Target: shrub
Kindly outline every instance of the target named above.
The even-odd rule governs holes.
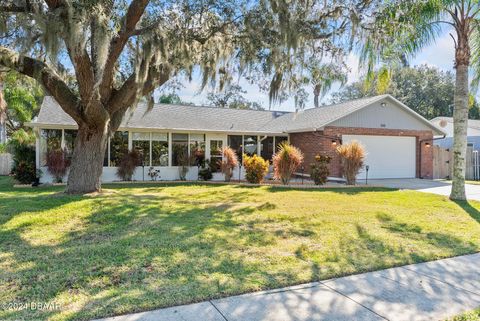
[[[233,149],[228,146],[222,149],[223,160],[221,161],[220,166],[221,171],[224,175],[226,183],[230,181],[233,175],[233,171],[236,166],[238,166],[238,158],[236,153]]]
[[[215,160],[206,160],[206,163],[208,167],[211,171],[213,173],[219,172],[220,164],[221,166],[221,161]]]
[[[315,162],[310,164],[310,175],[316,185],[324,185],[327,181],[327,180],[329,173],[328,165],[331,161],[331,157],[324,155],[316,155],[315,158]]]
[[[5,143],[0,143],[0,154],[7,153],[7,144]]]
[[[155,169],[154,167],[150,167],[148,173],[149,178],[150,176],[151,181],[156,181],[159,177],[160,179],[160,169]]]
[[[245,169],[246,175],[245,174],[246,180],[250,183],[258,183],[262,182],[265,176],[268,172],[269,162],[265,160],[261,157],[257,155],[249,156],[244,153],[243,160],[243,164]]]
[[[8,149],[13,157],[13,161],[12,174],[15,180],[22,184],[30,184],[38,181],[36,166],[35,138],[34,134],[25,131],[22,129],[15,132],[12,136],[8,144]]]
[[[124,155],[121,159],[118,165],[117,172],[117,176],[123,180],[126,181],[130,181],[137,166],[139,166],[141,162],[141,156],[139,152],[135,149],[131,151],[128,151],[130,152],[124,154]]]
[[[199,173],[199,177],[200,179],[205,181],[209,180],[213,178],[212,170],[208,166],[200,169]]]
[[[354,185],[356,182],[356,177],[363,166],[365,155],[365,151],[364,147],[360,143],[356,141],[349,142],[351,143],[341,145],[337,147],[337,152],[341,159],[343,169],[343,173],[345,178],[348,185]]]
[[[197,150],[192,151],[192,155],[194,163],[193,164],[197,166],[199,165],[204,166],[205,162],[205,151],[200,149],[195,149]]]
[[[46,161],[47,171],[54,177],[54,182],[61,183],[70,165],[70,160],[66,156],[66,151],[59,149],[61,150],[56,150],[50,151],[47,155]]]
[[[279,151],[273,156],[274,176],[275,179],[279,179],[285,185],[289,184],[290,180],[292,176],[303,161],[303,155],[301,151],[297,148],[291,145],[287,142],[282,142],[279,146]]]

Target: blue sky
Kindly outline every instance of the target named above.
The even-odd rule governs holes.
[[[416,65],[425,64],[438,67],[443,70],[453,70],[454,48],[453,41],[447,30],[442,35],[438,37],[435,43],[427,47],[416,56],[410,63],[412,66]],[[196,77],[189,83],[184,83],[184,88],[180,89],[177,93],[184,101],[191,102],[201,105],[207,103],[207,92],[206,88],[203,92],[199,93],[200,85],[200,78]],[[267,109],[269,105],[268,100],[268,95],[259,91],[258,87],[241,81],[240,83],[247,92],[244,96],[249,100],[259,102]],[[358,69],[358,58],[352,53],[348,58],[347,63],[350,69],[348,82],[352,82],[356,80],[360,77],[360,73]],[[295,107],[292,99],[272,106],[272,110],[294,111]],[[313,107],[313,97],[311,93],[306,108]],[[331,90],[334,91],[339,89],[337,87]],[[328,95],[323,100],[328,100]]]

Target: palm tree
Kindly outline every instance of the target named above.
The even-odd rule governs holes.
[[[437,37],[443,33],[445,25],[452,29],[451,35],[455,48],[454,66],[456,73],[454,100],[454,112],[453,181],[450,199],[457,200],[465,200],[465,178],[469,92],[469,69],[475,72],[474,83],[478,83],[480,72],[480,5],[477,1],[427,0],[396,0],[386,4],[376,15],[374,21],[365,34],[365,40],[362,47],[361,64],[366,67],[368,74],[373,74],[373,70],[379,63],[387,66],[391,66],[399,63],[403,57],[411,58],[423,48],[434,42]]]

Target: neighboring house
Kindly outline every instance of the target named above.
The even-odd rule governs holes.
[[[453,148],[453,132],[454,134],[453,125],[453,117],[436,117],[430,121],[437,127],[442,129],[446,133],[446,137],[443,139],[434,140],[434,144],[440,146],[444,148]],[[467,144],[472,147],[473,150],[477,150],[480,149],[480,120],[474,120],[468,119],[467,140]]]
[[[147,173],[150,166],[160,169],[162,180],[179,179],[177,157],[178,151],[183,149],[195,155],[214,160],[221,160],[220,148],[227,145],[236,150],[238,154],[258,154],[270,160],[280,142],[287,140],[301,149],[305,157],[305,174],[317,153],[331,155],[330,173],[332,177],[341,177],[341,162],[335,151],[338,144],[356,140],[364,144],[368,153],[365,163],[369,168],[369,178],[395,178],[432,177],[433,165],[431,144],[433,136],[444,136],[443,131],[388,94],[296,112],[242,110],[192,106],[157,104],[149,113],[146,106],[141,104],[125,117],[118,131],[110,138],[104,161],[103,181],[117,180],[115,167],[125,150],[135,148],[140,149],[144,157],[144,173],[139,166],[133,178],[137,180],[148,179]],[[37,133],[37,166],[43,170],[42,181],[52,181],[44,167],[48,150],[64,147],[71,154],[77,127],[75,123],[51,97],[45,97],[39,115],[30,125]],[[186,178],[197,179],[198,169],[193,165]],[[222,179],[221,173],[216,173],[213,179]],[[244,175],[237,170],[233,179]]]

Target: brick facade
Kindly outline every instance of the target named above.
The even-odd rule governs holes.
[[[339,158],[335,151],[337,145],[340,143],[342,135],[365,135],[388,136],[407,136],[416,138],[416,176],[423,178],[433,178],[433,149],[427,146],[428,142],[432,146],[433,131],[405,130],[377,128],[361,128],[339,127],[325,127],[323,131],[296,133],[290,133],[290,140],[291,144],[297,147],[304,153],[304,158],[305,172],[308,173],[309,169],[309,164],[313,163],[315,155],[320,154],[327,155],[332,158],[330,165],[330,176],[337,177],[342,177],[341,163]],[[336,141],[335,145],[332,141]]]

